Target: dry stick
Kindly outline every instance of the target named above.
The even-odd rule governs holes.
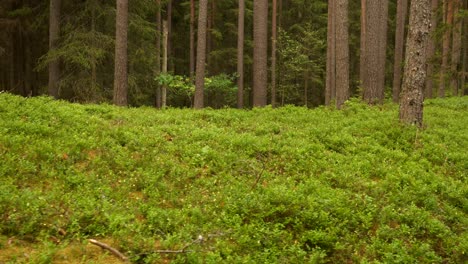
[[[119,258],[124,262],[128,262],[128,258],[116,249],[106,244],[93,239],[89,239],[89,242],[100,247],[109,251],[114,255]]]

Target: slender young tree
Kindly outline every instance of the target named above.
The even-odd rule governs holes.
[[[276,107],[276,54],[277,32],[277,0],[273,0],[272,3],[272,40],[271,47],[272,45],[271,56],[271,103],[272,107]]]
[[[168,70],[168,61],[169,41],[169,34],[168,23],[167,21],[163,21],[163,45],[162,49],[163,53],[162,74],[166,74]],[[161,93],[161,106],[162,108],[166,108],[167,104],[167,86],[166,84],[162,86]]]
[[[245,6],[245,0],[239,0],[238,21],[238,32],[237,55],[237,72],[238,76],[237,83],[238,88],[237,99],[237,107],[240,109],[244,107],[244,28]]]
[[[430,0],[412,0],[410,11],[409,32],[407,40],[406,54],[402,92],[400,102],[400,121],[406,124],[412,124],[421,127],[423,122],[423,92],[426,76],[426,62],[427,58],[426,54],[430,25]]]
[[[404,40],[406,20],[408,5],[408,0],[398,0],[397,3],[396,34],[395,32],[395,48],[394,61],[393,84],[393,101],[398,103],[401,89],[402,71],[402,67],[404,51]]]
[[[127,57],[127,43],[128,21],[128,0],[117,0],[116,21],[116,29],[115,52],[114,84],[114,88],[113,103],[120,106],[126,106],[128,103],[127,99],[128,89]]]
[[[438,19],[437,18],[437,10],[439,2],[438,0],[431,0],[431,31],[427,48],[427,59],[432,60],[435,54],[436,48],[436,41],[435,34],[437,26]],[[433,98],[433,89],[434,85],[433,78],[434,67],[434,63],[428,60],[427,69],[427,74],[425,90],[425,98]]]
[[[446,27],[443,37],[442,50],[442,60],[441,71],[439,77],[439,97],[445,97],[446,93],[446,79],[448,72],[450,46],[450,42],[451,30],[449,30],[451,27],[453,19],[453,0],[443,0],[443,9],[444,23]]]
[[[268,29],[268,0],[254,0],[253,17],[254,15],[253,22],[254,26],[253,31],[254,52],[253,57],[253,107],[261,107],[266,106],[267,102],[267,61],[268,35],[267,37]]]
[[[59,38],[60,30],[60,18],[61,0],[50,0],[50,5],[49,28],[49,50],[55,50],[57,47],[57,43]],[[58,60],[54,60],[49,63],[49,78],[48,91],[49,95],[58,98],[59,96],[59,89],[58,84],[60,76],[60,64]]]
[[[200,109],[204,107],[204,81],[205,73],[206,51],[206,46],[207,24],[207,16],[208,0],[200,0],[199,3],[198,26],[197,45],[196,75],[196,82],[194,102],[194,109]]]

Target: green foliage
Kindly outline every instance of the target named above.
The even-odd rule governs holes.
[[[18,239],[32,241],[44,250],[37,262],[50,263],[55,251],[64,245],[50,244],[50,238],[59,238],[63,243],[90,238],[110,238],[118,243],[118,248],[137,263],[156,263],[168,260],[178,263],[465,263],[468,255],[468,198],[467,176],[468,164],[467,97],[430,100],[425,103],[425,130],[399,125],[396,104],[371,107],[355,99],[348,101],[341,112],[323,106],[314,110],[290,106],[277,109],[267,108],[244,111],[232,109],[210,110],[168,109],[160,111],[151,108],[129,109],[103,105],[80,105],[56,101],[46,97],[22,98],[2,93],[0,101],[0,239],[14,236]],[[154,249],[187,250],[186,254],[159,254]],[[221,88],[224,80],[211,80]]]

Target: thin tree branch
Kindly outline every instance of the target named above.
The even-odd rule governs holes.
[[[128,258],[116,249],[106,244],[93,239],[89,239],[89,242],[100,247],[109,251],[115,256],[119,258],[124,262],[128,262]]]

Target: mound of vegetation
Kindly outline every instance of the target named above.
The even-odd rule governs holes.
[[[398,121],[397,106],[393,104],[371,107],[351,99],[341,111],[323,107],[312,110],[298,107],[253,109],[248,111],[231,109],[213,110],[122,108],[106,105],[82,105],[56,101],[46,97],[27,98],[0,93],[0,253],[15,245],[33,248],[36,254],[0,256],[0,261],[37,262],[66,261],[67,257],[60,253],[75,242],[85,247],[89,238],[106,241],[135,263],[326,263],[465,263],[468,259],[468,180],[468,98],[435,99],[425,103],[425,129],[401,126]],[[87,260],[87,254],[81,254],[81,261]]]

